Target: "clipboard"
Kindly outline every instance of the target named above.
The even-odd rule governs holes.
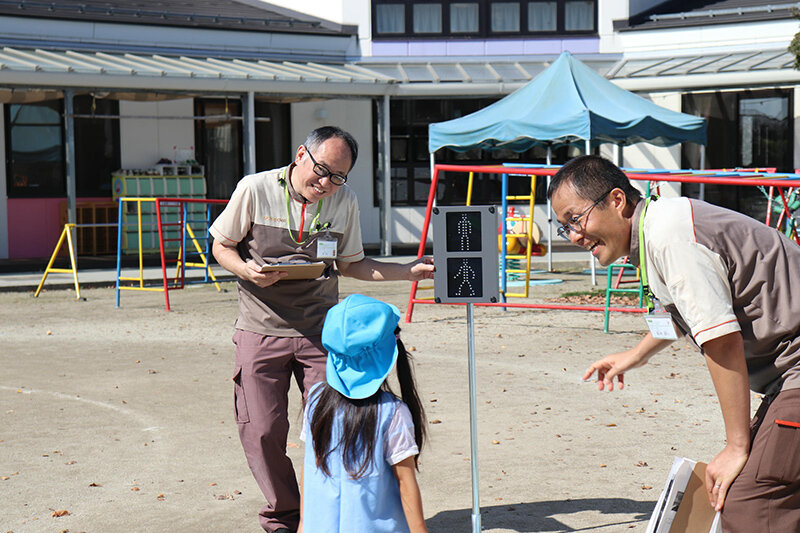
[[[280,279],[284,280],[314,279],[319,277],[323,272],[326,266],[324,262],[318,261],[319,262],[299,263],[275,263],[262,265],[260,272],[270,272],[281,271],[289,273],[286,277]]]

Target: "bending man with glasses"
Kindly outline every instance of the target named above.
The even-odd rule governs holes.
[[[598,389],[614,390],[614,378],[622,390],[626,371],[643,365],[680,335],[686,335],[703,354],[718,396],[726,433],[726,446],[708,465],[705,482],[710,504],[722,512],[723,533],[780,533],[800,530],[800,297],[800,247],[777,231],[745,215],[690,198],[642,199],[625,174],[611,162],[596,156],[582,156],[565,164],[553,178],[548,193],[556,216],[563,224],[559,232],[589,251],[605,266],[625,255],[639,268],[653,307],[648,322],[651,331],[632,349],[594,361],[583,377],[588,380],[597,371]],[[766,396],[750,423],[750,389]]]
[[[407,264],[379,262],[365,256],[362,244],[358,205],[355,193],[345,184],[357,158],[358,145],[350,134],[336,127],[326,126],[313,131],[297,150],[295,160],[288,166],[247,176],[240,181],[225,209],[212,225],[213,253],[219,264],[238,277],[239,310],[233,340],[236,346],[236,360],[234,377],[235,413],[241,442],[250,468],[267,501],[259,514],[260,525],[268,532],[295,532],[299,521],[299,494],[292,462],[286,454],[288,423],[287,407],[290,382],[293,376],[304,396],[313,384],[324,380],[327,354],[320,341],[323,320],[329,308],[338,303],[338,283],[334,263],[341,274],[363,280],[403,280],[416,281],[433,278],[432,258],[425,257]],[[325,262],[324,274],[315,279],[286,280],[287,271],[261,272],[262,264],[298,262]]]

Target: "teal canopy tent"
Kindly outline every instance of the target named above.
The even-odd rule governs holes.
[[[458,151],[466,151],[475,148],[491,150],[504,148],[517,152],[525,151],[537,144],[547,145],[590,141],[594,144],[604,143],[625,144],[645,142],[660,146],[668,146],[683,142],[706,143],[706,124],[703,118],[666,109],[617,86],[592,70],[568,52],[563,52],[552,65],[523,87],[486,108],[457,119],[429,125],[429,149],[431,153],[445,147]]]
[[[686,141],[706,145],[706,124],[704,118],[666,109],[620,87],[598,74],[567,52],[563,52],[553,64],[524,86],[495,103],[469,115],[448,121],[429,125],[429,150],[433,167],[435,151],[445,147],[462,153],[475,148],[487,150],[509,149],[516,152],[523,152],[537,145],[548,145],[547,163],[551,162],[549,146],[577,143],[584,144],[586,152],[591,144],[612,143],[619,146],[617,162],[622,167],[622,146],[642,142],[666,147]],[[550,202],[548,198],[548,243],[552,241],[552,224]],[[595,263],[591,261],[592,283],[595,284]],[[552,271],[552,254],[548,254],[548,270]]]

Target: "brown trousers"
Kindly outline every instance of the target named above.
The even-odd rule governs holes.
[[[751,422],[751,453],[742,471],[732,485],[726,498],[722,513],[722,533],[790,533],[800,532],[800,426],[800,389],[791,389],[781,392],[776,396],[765,398]]]
[[[249,467],[267,501],[259,514],[260,525],[268,533],[283,527],[294,530],[298,527],[300,500],[295,471],[286,451],[289,425],[288,414],[288,394],[292,374],[305,399],[307,392],[315,383],[324,380],[327,354],[320,342],[320,337],[271,337],[237,329],[233,338],[236,348],[236,361],[234,377],[235,412],[240,438]]]

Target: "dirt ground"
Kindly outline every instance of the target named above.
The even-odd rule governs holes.
[[[76,301],[71,290],[48,290],[34,300],[29,293],[0,292],[0,532],[258,532],[256,514],[264,502],[241,452],[233,416],[233,324],[236,313],[235,286],[226,282],[224,293],[209,286],[196,286],[171,293],[172,312],[165,312],[161,292],[123,292],[119,309],[115,308],[113,288],[81,289],[87,301]],[[579,377],[595,358],[634,345],[645,326],[640,315],[612,314],[610,334],[603,334],[603,313],[474,308],[477,371],[479,487],[483,530],[492,532],[643,531],[675,455],[707,461],[724,445],[721,416],[702,358],[682,340],[627,377],[626,390],[602,394]],[[421,456],[420,482],[428,527],[432,533],[470,532],[472,499],[469,432],[466,312],[464,306],[416,305],[411,324],[402,324],[404,341],[413,352],[420,394],[427,407],[430,441]],[[410,285],[404,282],[368,283],[345,279],[340,282],[341,297],[358,291],[394,303],[405,313]],[[588,275],[559,273],[562,284],[534,286],[531,301],[542,301],[565,292],[590,289]],[[288,451],[296,465],[302,454],[298,422],[290,430]],[[299,392],[291,390],[293,423],[300,420]]]

